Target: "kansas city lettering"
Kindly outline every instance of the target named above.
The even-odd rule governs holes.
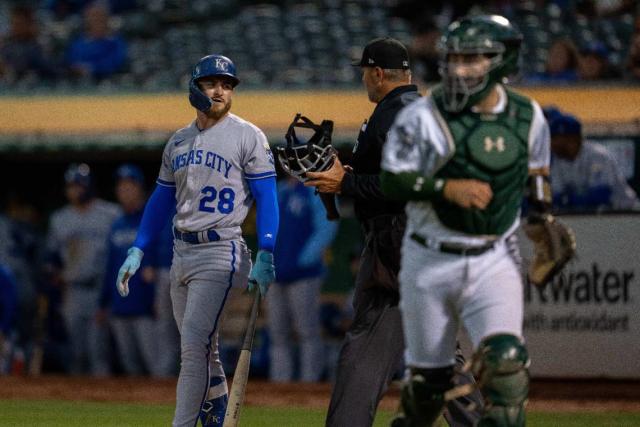
[[[227,178],[233,164],[216,153],[209,151],[204,151],[200,149],[196,150],[192,150],[178,155],[172,159],[172,168],[174,173],[181,168],[190,165],[203,165],[209,168],[217,171],[223,174]]]

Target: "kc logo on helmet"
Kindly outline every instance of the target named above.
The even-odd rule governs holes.
[[[218,58],[216,58],[215,61],[216,68],[223,71],[228,71],[228,68],[229,64],[225,60]]]

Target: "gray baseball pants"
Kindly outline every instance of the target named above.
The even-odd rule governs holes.
[[[201,407],[205,401],[227,393],[226,381],[209,391],[210,377],[226,377],[219,357],[217,336],[221,314],[232,286],[246,286],[251,264],[251,255],[242,239],[197,244],[191,244],[176,240],[174,244],[174,254],[171,272],[171,295],[174,314],[181,337],[181,363],[176,394],[176,408],[173,423],[174,427],[192,427],[196,425]]]

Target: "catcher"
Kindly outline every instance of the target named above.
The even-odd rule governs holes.
[[[407,201],[407,228],[403,242],[400,275],[400,306],[406,343],[405,359],[410,371],[402,395],[402,412],[393,423],[393,427],[432,426],[452,395],[457,333],[462,326],[466,329],[475,351],[471,366],[485,402],[478,426],[520,427],[525,425],[525,408],[529,384],[529,357],[522,333],[523,308],[523,290],[514,231],[519,227],[521,200],[528,193],[529,209],[525,230],[536,246],[536,256],[529,269],[529,281],[542,286],[572,257],[575,246],[571,233],[550,216],[549,165],[549,130],[538,102],[512,91],[505,83],[508,77],[518,71],[522,35],[502,16],[484,15],[465,18],[450,24],[439,45],[441,83],[433,88],[428,96],[415,101],[398,114],[383,150],[381,186],[385,196]]]

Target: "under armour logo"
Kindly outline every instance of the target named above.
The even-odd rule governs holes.
[[[505,145],[504,138],[501,136],[498,137],[496,141],[493,141],[490,136],[486,136],[484,140],[484,150],[487,152],[491,152],[494,148],[499,152],[503,152],[505,149]]]
[[[226,71],[224,72],[228,71],[228,62],[225,61],[225,60],[218,58],[215,59],[216,67],[219,70]]]

